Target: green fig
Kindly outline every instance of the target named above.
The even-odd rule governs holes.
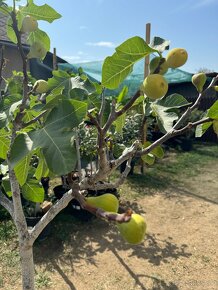
[[[205,74],[206,73],[196,73],[198,74],[194,74],[192,77],[192,82],[193,84],[196,88],[199,93],[201,93],[203,91],[203,87],[205,83],[207,78]]]
[[[150,73],[153,74],[160,74],[162,75],[166,73],[168,69],[168,66],[165,58],[158,57],[154,57],[150,62],[149,66],[150,70]]]
[[[47,52],[45,48],[42,44],[38,42],[34,42],[30,47],[30,50],[27,56],[29,58],[35,58],[44,59],[44,56],[45,58]]]
[[[117,224],[118,229],[123,238],[129,243],[131,244],[135,244],[135,245],[140,243],[143,242],[146,232],[146,224],[145,220],[141,215],[137,214],[133,214],[132,213],[131,218],[128,222],[125,222]]]
[[[38,29],[38,24],[37,20],[35,20],[32,16],[28,15],[26,16],[25,16],[22,22],[21,32],[26,33],[28,33],[33,32]]]
[[[152,74],[145,78],[145,79],[142,86],[142,90],[151,100],[155,100],[160,98],[164,96],[167,93],[168,89],[168,84],[164,77],[162,75],[158,74]]]
[[[185,64],[188,58],[188,54],[186,50],[182,48],[175,48],[171,50],[170,50],[167,55],[166,57],[166,61],[169,68],[177,68]]]
[[[94,197],[87,197],[86,199],[86,203],[89,205],[94,206],[94,207],[103,209],[104,211],[111,212],[116,212],[117,214],[119,206],[119,202],[116,196],[112,194],[108,193],[102,195]]]
[[[218,137],[218,119],[214,119],[216,120],[213,120],[213,129],[214,131],[217,135]]]
[[[218,86],[214,86],[215,91],[218,92]]]
[[[49,86],[47,81],[43,80],[37,80],[34,85],[33,88],[33,90],[37,93],[41,93],[39,94],[45,93],[49,90]]]

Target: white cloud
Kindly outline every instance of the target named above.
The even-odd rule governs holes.
[[[81,57],[77,55],[72,56],[74,55],[70,56],[62,56],[63,59],[70,61],[77,61],[81,59]]]
[[[91,46],[105,47],[110,48],[114,48],[116,46],[113,42],[105,41],[101,41],[97,42],[87,42],[86,45]]]

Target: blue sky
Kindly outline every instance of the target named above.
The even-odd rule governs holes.
[[[189,58],[183,69],[190,72],[195,72],[200,68],[206,68],[211,70],[218,71],[218,21],[217,17],[218,7],[218,0],[185,0],[181,1],[169,0],[150,1],[142,0],[81,0],[77,1],[73,0],[35,0],[36,4],[40,5],[47,3],[57,10],[63,17],[49,25],[41,20],[39,26],[49,34],[51,38],[51,46],[57,48],[57,54],[72,63],[77,63],[87,61],[101,60],[114,52],[114,47],[124,41],[128,38],[137,35],[145,38],[145,24],[151,22],[151,36],[159,36],[171,41],[171,48],[176,47],[184,47],[189,52]]]

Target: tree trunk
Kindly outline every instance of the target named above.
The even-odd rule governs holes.
[[[33,290],[35,289],[34,282],[34,278],[35,274],[33,256],[33,245],[27,242],[21,242],[19,243],[21,262],[22,280],[23,290]]]

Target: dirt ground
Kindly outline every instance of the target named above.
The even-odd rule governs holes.
[[[52,239],[49,238],[45,241],[35,245],[35,260],[37,267],[37,272],[41,274],[41,285],[39,278],[38,285],[43,289],[48,289],[61,290],[118,290],[122,289],[129,290],[157,290],[162,289],[179,290],[218,290],[218,284],[218,162],[212,167],[207,167],[204,173],[186,181],[178,188],[177,184],[166,191],[160,192],[137,199],[130,204],[133,209],[145,216],[148,227],[146,239],[141,245],[131,246],[124,242],[113,225],[109,225],[103,221],[95,219],[88,222],[75,221],[72,225],[70,232],[66,233],[65,229],[59,229],[57,237]],[[7,290],[21,289],[19,279],[12,284],[3,289]],[[50,278],[46,285],[46,277]],[[68,233],[68,239],[64,238]]]

